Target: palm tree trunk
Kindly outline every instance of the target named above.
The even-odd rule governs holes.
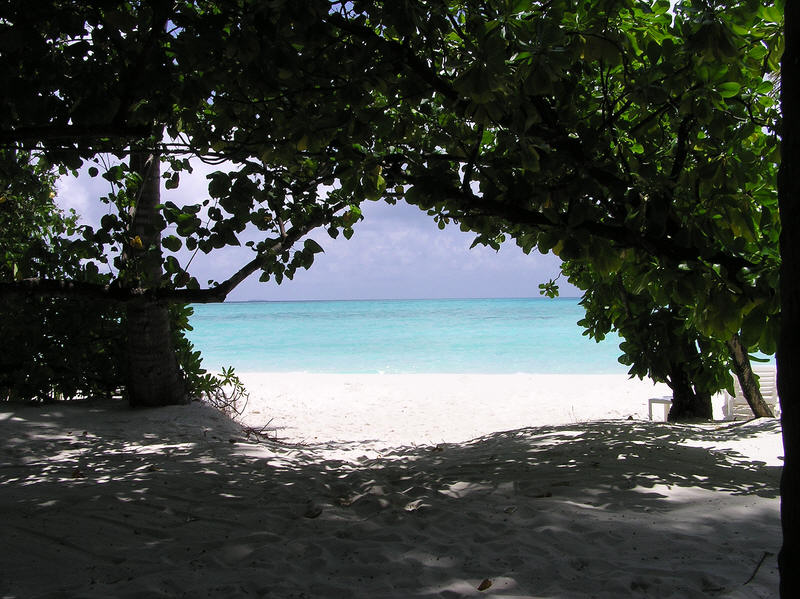
[[[129,304],[126,309],[127,353],[126,385],[131,406],[159,406],[188,403],[188,398],[185,383],[179,368],[172,339],[168,306],[146,301],[137,301]],[[126,277],[137,277],[141,285],[147,287],[159,287],[162,273],[161,264],[161,232],[165,224],[157,208],[160,203],[160,167],[158,155],[148,152],[134,152],[131,156],[131,169],[143,178],[132,212],[129,233],[129,246],[123,256],[127,268]]]

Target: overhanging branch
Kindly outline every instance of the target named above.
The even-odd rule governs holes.
[[[670,238],[653,236],[621,226],[590,220],[577,223],[555,222],[543,213],[501,202],[484,199],[462,190],[452,189],[443,192],[466,206],[447,213],[448,217],[462,220],[479,217],[500,218],[512,225],[528,226],[534,229],[553,231],[557,230],[568,234],[583,233],[609,241],[620,247],[641,250],[656,258],[668,259],[676,262],[715,264],[722,266],[730,272],[736,272],[742,269],[757,269],[758,265],[738,256],[700,248],[679,246]]]
[[[324,224],[330,219],[326,216],[344,207],[345,203],[340,203],[332,209],[288,230],[282,238],[274,242],[270,248],[260,253],[225,281],[214,287],[202,289],[180,289],[158,288],[126,287],[113,283],[105,284],[76,281],[32,278],[11,282],[0,282],[0,297],[69,297],[104,300],[121,303],[139,301],[161,303],[222,303],[233,289],[262,267],[270,254],[275,255],[290,249],[292,245],[315,228]]]
[[[107,124],[85,126],[71,125],[51,125],[24,127],[0,131],[0,145],[17,144],[23,142],[51,142],[68,140],[72,141],[92,139],[101,140],[111,138],[142,139],[154,134],[154,129],[149,126],[130,126],[111,123]]]

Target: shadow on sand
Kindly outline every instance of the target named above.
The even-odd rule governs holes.
[[[769,420],[727,427],[681,426],[635,421],[606,421],[499,432],[467,443],[362,452],[363,444],[288,445],[245,442],[241,430],[205,405],[134,412],[115,402],[41,407],[0,406],[0,533],[6,544],[0,560],[0,595],[4,597],[461,597],[708,597],[768,597],[778,589],[774,554],[779,544],[778,497],[780,467],[751,460],[732,448],[738,444],[779,432],[779,421]],[[748,583],[764,554],[768,559]],[[492,587],[477,590],[485,579]]]

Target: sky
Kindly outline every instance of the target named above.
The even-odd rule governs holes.
[[[298,271],[294,278],[278,285],[273,281],[261,284],[256,273],[238,287],[228,297],[228,301],[271,301],[369,299],[487,298],[539,297],[539,284],[558,276],[560,261],[554,255],[525,254],[511,242],[506,242],[498,252],[479,246],[469,250],[475,235],[462,232],[454,225],[440,231],[433,219],[416,207],[401,203],[390,205],[380,202],[365,202],[362,206],[364,220],[354,226],[355,233],[351,239],[331,239],[324,230],[311,235],[324,249],[310,269]],[[96,225],[109,208],[98,199],[109,192],[109,184],[100,177],[92,178],[84,173],[77,177],[62,177],[57,186],[57,201],[62,208],[74,208],[86,223]],[[252,251],[243,247],[215,251],[208,255],[196,254],[190,271],[204,287],[208,280],[224,280],[252,258]],[[170,200],[178,204],[200,202],[208,196],[206,174],[218,168],[200,164],[191,175],[182,174],[178,190],[162,190],[162,201]],[[559,283],[562,297],[580,296],[579,291],[562,279]],[[178,259],[185,265],[185,256]]]

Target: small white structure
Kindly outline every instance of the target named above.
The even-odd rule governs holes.
[[[669,411],[671,406],[672,400],[668,395],[663,397],[655,398],[650,398],[648,401],[648,408],[649,420],[654,420],[654,406],[660,406],[657,410],[657,415],[661,417],[655,419],[658,421],[667,421]]]

